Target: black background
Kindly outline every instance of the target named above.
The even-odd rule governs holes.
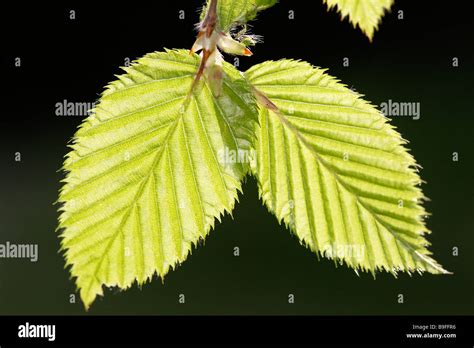
[[[424,192],[432,200],[425,205],[432,214],[427,225],[434,232],[429,237],[434,257],[455,275],[443,276],[401,274],[398,280],[387,274],[379,274],[375,281],[370,274],[355,275],[352,270],[325,260],[319,261],[269,214],[258,199],[255,181],[249,177],[232,220],[228,215],[184,264],[169,274],[163,285],[158,278],[139,289],[136,285],[124,292],[114,289],[105,291],[106,296],[96,300],[88,314],[311,314],[315,315],[378,314],[474,314],[473,281],[474,250],[472,168],[473,98],[473,21],[465,2],[396,0],[391,13],[386,14],[372,42],[332,10],[329,14],[321,1],[283,1],[261,14],[253,24],[253,32],[264,36],[265,42],[255,47],[253,57],[240,59],[240,70],[268,59],[291,58],[305,60],[324,68],[376,104],[389,100],[421,102],[421,119],[395,118],[393,122],[410,144],[411,151],[423,167]],[[71,305],[70,296],[76,288],[64,264],[55,230],[58,216],[54,205],[63,175],[59,170],[69,141],[83,118],[55,116],[55,103],[63,101],[94,102],[106,84],[119,74],[125,58],[135,59],[149,52],[169,48],[190,48],[195,38],[194,25],[198,20],[197,1],[177,0],[104,5],[63,2],[49,6],[19,4],[2,9],[0,22],[2,35],[1,61],[3,86],[0,127],[0,243],[39,243],[39,260],[36,264],[25,260],[0,259],[0,314],[85,314],[79,298]],[[240,246],[241,256],[233,257],[233,246]],[[186,304],[178,304],[179,293],[186,294]],[[290,305],[287,300],[288,293],[295,294],[295,303]],[[14,67],[14,57],[21,57],[22,67]],[[14,162],[14,152],[21,152],[22,162]],[[350,67],[342,67],[343,57],[350,58]],[[405,304],[397,303],[397,294],[404,294]],[[459,67],[452,67],[452,57],[459,57]],[[459,152],[459,162],[452,162],[452,152]],[[76,10],[76,20],[69,20],[70,9]],[[178,18],[178,10],[185,10],[185,21]],[[452,256],[452,247],[459,247],[459,257]],[[295,20],[288,20],[288,10],[294,10]],[[398,10],[403,10],[404,20],[397,19]]]

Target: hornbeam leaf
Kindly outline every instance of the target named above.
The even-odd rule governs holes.
[[[223,88],[219,97],[213,96],[204,76],[190,95],[191,87],[200,59],[183,49],[149,54],[141,58],[107,87],[92,115],[84,121],[75,135],[72,148],[64,163],[67,175],[58,200],[63,203],[59,227],[63,229],[61,246],[84,303],[87,309],[97,296],[103,294],[102,286],[128,288],[135,282],[141,284],[152,278],[155,272],[162,278],[171,268],[184,261],[194,245],[207,235],[221,215],[232,210],[241,186],[240,181],[249,169],[247,164],[224,161],[222,154],[250,150],[254,141],[257,112],[251,91],[241,74],[225,62]]]
[[[303,62],[288,60],[266,62],[253,67],[246,72],[246,76],[255,88],[255,93],[260,103],[260,127],[256,158],[252,165],[252,170],[258,181],[260,194],[268,209],[297,235],[301,242],[313,251],[334,260],[365,271],[387,270],[395,275],[399,271],[413,272],[448,273],[430,255],[424,233],[428,232],[423,221],[426,212],[420,204],[424,197],[418,186],[420,179],[416,171],[416,162],[403,146],[405,142],[379,111],[322,70]]]
[[[379,22],[383,16],[385,11],[390,9],[393,3],[393,0],[323,0],[327,5],[329,10],[330,9],[336,6],[343,19],[348,16],[350,21],[354,27],[358,26],[371,41],[375,31],[378,27]]]
[[[279,0],[218,0],[217,5],[218,26],[220,30],[227,33],[235,24],[244,24],[253,19],[257,16],[257,13],[270,7],[276,4]],[[206,5],[203,10],[200,18],[203,19],[208,8],[212,0],[208,0]]]

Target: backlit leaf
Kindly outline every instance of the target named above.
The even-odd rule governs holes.
[[[414,272],[447,273],[430,255],[424,234],[429,232],[423,222],[426,212],[420,203],[424,197],[419,187],[420,179],[417,173],[415,160],[404,147],[405,142],[378,110],[322,70],[303,62],[288,60],[258,64],[247,71],[246,76],[256,89],[256,94],[260,102],[260,128],[256,162],[251,166],[259,184],[260,193],[266,206],[297,235],[301,242],[315,252],[333,259],[346,262],[351,267],[368,271],[385,270],[394,274],[400,271]]]
[[[342,18],[348,17],[350,22],[352,23],[354,27],[358,26],[371,41],[375,31],[384,14],[384,12],[389,10],[393,4],[393,0],[323,0],[327,5],[329,9],[336,7],[340,13]]]
[[[218,26],[224,32],[228,32],[236,24],[244,24],[256,17],[258,12],[266,9],[276,4],[279,0],[218,0],[217,4]],[[201,19],[203,19],[206,11],[210,4],[210,0],[208,0],[207,4],[202,12]]]
[[[67,176],[58,201],[63,203],[60,221],[62,247],[86,308],[103,292],[103,285],[110,287],[129,288],[135,281],[140,285],[156,274],[161,277],[186,259],[192,248],[207,235],[217,219],[233,209],[242,178],[248,171],[248,164],[227,162],[221,154],[236,151],[249,151],[255,138],[256,108],[249,88],[242,76],[230,64],[224,63],[224,84],[219,98],[213,95],[204,77],[187,99],[199,62],[199,57],[182,50],[150,53],[140,59],[107,87],[92,115],[84,121],[74,137],[72,148],[64,163]]]

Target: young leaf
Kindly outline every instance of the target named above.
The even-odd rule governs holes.
[[[245,24],[249,21],[254,19],[257,15],[257,13],[270,7],[276,4],[279,0],[218,0],[217,5],[218,28],[225,33],[228,33],[233,26],[237,24]],[[208,10],[212,0],[208,0],[206,5],[201,14],[201,19],[203,19],[207,10]]]
[[[378,25],[386,10],[389,10],[393,3],[393,0],[324,0],[329,9],[336,7],[341,14],[343,20],[347,15],[354,27],[358,26],[370,40],[372,40],[374,32],[377,29]]]
[[[275,62],[267,62],[253,67],[246,72],[246,76],[253,85],[260,104],[260,128],[256,162],[251,166],[259,184],[260,194],[266,206],[298,236],[301,242],[313,251],[348,264],[355,269],[369,270],[373,273],[382,269],[396,274],[396,271],[442,273],[447,273],[430,255],[423,233],[428,232],[422,220],[426,213],[419,202],[424,198],[419,188],[420,179],[416,172],[416,163],[403,146],[405,142],[380,112],[353,92],[319,69],[300,61],[283,60]]]
[[[223,162],[221,154],[225,151],[249,150],[254,140],[257,111],[250,89],[240,73],[228,64],[224,64],[224,77],[221,95],[215,98],[203,77],[191,92],[191,86],[199,64],[199,57],[182,50],[148,54],[140,59],[107,87],[92,115],[84,121],[74,138],[74,144],[64,163],[64,168],[68,173],[58,201],[63,203],[60,219],[62,246],[86,308],[103,292],[102,285],[129,288],[136,279],[138,284],[144,283],[156,273],[162,277],[172,268],[185,260],[193,245],[205,237],[221,215],[232,210],[241,185],[240,181],[248,170],[245,164]]]

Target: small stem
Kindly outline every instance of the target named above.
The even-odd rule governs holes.
[[[198,38],[203,35],[206,36],[201,39],[205,42],[209,41],[215,29],[218,20],[217,13],[217,0],[211,0],[208,10],[204,19],[201,26],[200,32]],[[209,58],[216,48],[214,43],[211,48],[206,46],[208,45],[203,44],[202,51],[202,56],[199,68],[192,85],[188,97],[191,95],[195,87],[201,78],[204,72],[207,62]]]
[[[215,28],[217,21],[217,1],[219,0],[211,0],[207,13],[202,25],[202,30],[205,30],[208,37],[210,37],[212,33]]]
[[[278,108],[267,96],[252,85],[251,84],[251,89],[258,103],[265,107],[266,108],[276,113],[280,113]]]

